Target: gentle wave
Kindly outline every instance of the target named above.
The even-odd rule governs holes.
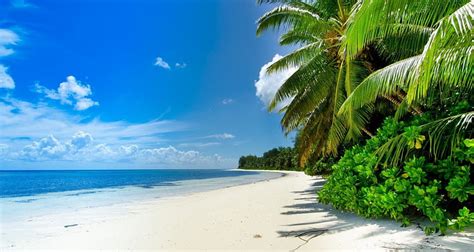
[[[0,197],[0,218],[1,222],[25,220],[45,215],[70,211],[75,211],[82,208],[87,208],[105,206],[116,204],[126,203],[187,194],[245,184],[275,178],[282,175],[278,173],[235,171],[219,171],[215,172],[203,171],[204,174],[198,175],[199,171],[193,171],[194,175],[190,176],[186,175],[182,175],[180,180],[179,175],[170,176],[168,170],[168,175],[161,178],[162,182],[154,181],[152,184],[150,180],[145,183],[134,180],[135,182],[132,186],[128,183],[108,187],[90,188],[83,186],[87,189],[59,191],[52,186],[48,187],[51,192],[17,196],[6,196]],[[122,174],[133,176],[137,171]],[[63,189],[71,188],[71,186],[61,184]],[[42,192],[45,190],[36,190],[36,192]],[[170,181],[162,181],[167,178]],[[26,180],[21,183],[28,183]]]

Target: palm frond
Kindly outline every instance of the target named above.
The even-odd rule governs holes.
[[[270,11],[264,14],[257,22],[257,35],[259,35],[264,31],[272,28],[276,30],[280,29],[283,25],[286,28],[297,25],[301,25],[305,23],[319,22],[323,25],[328,24],[317,15],[317,14],[305,9],[288,5],[287,5],[277,7]]]
[[[443,1],[421,0],[416,1],[408,0],[387,1],[385,0],[373,0],[371,1],[363,1],[354,5],[349,20],[345,43],[347,54],[351,57],[355,57],[361,50],[374,41],[398,34],[402,35],[406,32],[413,33],[423,31],[419,27],[433,27],[437,21],[454,10],[458,8],[469,0],[457,0]],[[419,40],[410,40],[404,42],[411,43],[413,47],[422,46]],[[397,24],[401,24],[400,29],[392,28]]]
[[[474,50],[473,40],[474,12],[474,1],[471,1],[458,9],[451,14],[441,19],[436,29],[430,37],[428,42],[425,46],[422,56],[423,59],[418,70],[419,80],[409,87],[407,97],[409,103],[425,98],[428,92],[428,89],[438,83],[444,85],[464,88],[466,92],[472,90],[474,84],[473,79],[473,74],[474,62],[472,54]]]
[[[298,68],[282,85],[276,93],[272,101],[269,106],[268,110],[274,110],[278,104],[286,99],[290,98],[294,96],[299,92],[303,90],[309,84],[316,85],[316,87],[321,88],[320,92],[324,92],[323,86],[327,85],[331,85],[334,78],[335,73],[331,62],[322,53],[318,55],[313,57],[310,61],[303,65]]]
[[[281,58],[272,64],[267,68],[266,73],[269,74],[280,71],[290,68],[294,67],[298,67],[307,63],[312,59],[316,57],[322,53],[321,42],[318,41],[307,45],[300,48]]]
[[[341,114],[346,113],[351,109],[359,109],[366,105],[374,102],[380,96],[388,96],[394,94],[399,88],[403,89],[407,89],[407,84],[415,78],[415,74],[413,69],[418,67],[421,61],[421,56],[416,56],[397,62],[379,70],[378,70],[370,75],[359,84],[344,102],[341,106],[338,113]]]
[[[345,76],[344,83],[344,89],[345,93],[341,92],[339,97],[337,97],[338,101],[335,108],[335,113],[338,112],[340,107],[349,95],[353,92],[354,88],[358,86],[361,81],[367,74],[367,70],[361,65],[357,62],[347,57],[345,63],[345,68],[340,69],[339,71],[343,71]],[[344,115],[345,120],[345,124],[348,129],[346,140],[355,140],[361,136],[362,130],[368,122],[372,111],[372,106],[366,106],[362,108],[355,109],[350,107]],[[338,117],[342,116],[339,113]]]
[[[327,99],[310,114],[307,122],[301,130],[301,135],[300,139],[298,143],[299,157],[299,162],[302,167],[305,165],[309,157],[314,153],[319,156],[324,153],[328,143],[327,140],[329,135],[328,133],[333,125],[332,110],[330,109],[332,103],[331,99]],[[334,131],[337,129],[331,129]]]
[[[301,92],[299,92],[291,102],[291,103],[284,108],[284,114],[281,120],[281,125],[285,134],[287,134],[292,131],[296,129],[301,125],[307,122],[309,115],[327,99],[324,89],[329,88],[324,86],[319,88],[317,87],[313,88],[309,88]]]
[[[317,5],[311,3],[311,1],[297,0],[257,0],[257,4],[259,5],[266,4],[272,4],[279,3],[284,5],[288,5],[301,8],[312,12],[314,13],[318,13],[319,9],[315,6]]]
[[[375,42],[375,47],[379,53],[389,61],[398,61],[415,55],[422,54],[423,48],[434,29],[434,28],[419,25],[409,24],[393,24],[388,26],[388,30],[385,36],[381,39]]]
[[[347,138],[347,134],[348,130],[345,123],[345,119],[343,117],[339,116],[332,119],[331,124],[327,133],[327,139],[325,143],[324,150],[317,154],[319,154],[319,156],[327,156],[331,155],[336,156],[338,155],[338,148],[343,141]]]
[[[291,29],[290,29],[280,37],[280,42],[279,40],[280,45],[286,45],[299,43],[304,45],[312,43],[319,41],[322,41],[322,37],[333,27],[333,22],[320,19],[318,19],[317,22],[299,22],[292,25]]]
[[[420,126],[421,132],[427,133],[429,142],[424,144],[429,148],[429,152],[435,160],[443,158],[449,155],[453,151],[455,146],[459,146],[460,142],[465,138],[473,138],[473,131],[472,124],[474,117],[474,111],[467,112],[433,121]],[[394,165],[398,165],[402,163],[413,150],[409,149],[407,138],[405,137],[406,133],[402,133],[392,138],[376,150],[376,153],[379,157],[379,161],[384,161],[385,164]]]
[[[281,3],[283,4],[294,1],[295,0],[256,0],[257,4],[261,5],[262,4],[268,4]]]
[[[422,129],[428,132],[430,147],[430,153],[432,153],[435,159],[438,159],[446,156],[457,146],[459,146],[460,142],[466,137],[472,137],[473,130],[472,125],[474,117],[474,111],[469,112],[445,118],[431,122],[422,126]]]
[[[406,99],[403,99],[400,104],[397,108],[396,112],[394,116],[395,121],[396,120],[399,120],[405,115],[409,112],[410,107]]]
[[[305,45],[313,43],[319,41],[319,38],[317,37],[311,32],[305,31],[307,30],[292,29],[281,36],[279,42],[280,45],[295,45],[300,44]]]

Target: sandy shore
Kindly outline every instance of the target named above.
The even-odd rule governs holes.
[[[425,236],[420,229],[415,227],[401,228],[400,224],[387,220],[367,220],[354,215],[334,210],[327,206],[318,203],[314,191],[322,186],[323,180],[309,177],[301,173],[288,172],[286,176],[277,179],[178,197],[158,199],[137,204],[126,204],[80,210],[59,215],[52,215],[28,220],[22,223],[2,224],[0,250],[34,250],[38,249],[51,250],[89,250],[94,249],[109,250],[255,250],[309,251],[337,249],[352,250],[379,250],[402,249],[457,250],[466,251],[474,249],[474,233],[470,232],[444,236]]]

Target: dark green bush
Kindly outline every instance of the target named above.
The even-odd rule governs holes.
[[[370,218],[388,217],[403,222],[404,225],[408,225],[413,217],[422,216],[430,220],[434,225],[425,227],[425,232],[430,233],[437,231],[445,233],[447,229],[461,230],[474,221],[474,177],[471,169],[474,159],[474,140],[465,139],[463,146],[457,146],[453,153],[445,159],[436,161],[421,150],[413,153],[412,157],[399,167],[380,164],[375,150],[392,137],[405,131],[409,147],[416,149],[421,149],[421,144],[426,138],[421,134],[418,127],[425,119],[420,116],[409,122],[398,122],[390,118],[386,119],[373,138],[369,139],[365,145],[357,145],[346,151],[341,159],[332,167],[333,171],[326,184],[318,194],[322,203],[330,203],[336,208],[353,212]]]
[[[291,147],[277,147],[279,148],[274,148],[266,152],[260,157],[254,155],[240,156],[238,169],[247,169],[270,170],[281,170],[302,171],[298,166],[297,159],[297,155],[295,149]]]
[[[322,158],[313,164],[309,164],[304,170],[305,174],[310,176],[321,175],[326,175],[330,173],[332,169],[332,167],[335,163],[335,158],[333,157],[328,157],[326,158]]]

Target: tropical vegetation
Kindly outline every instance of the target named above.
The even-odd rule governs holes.
[[[274,148],[266,152],[260,157],[253,155],[249,155],[240,157],[238,167],[240,169],[249,169],[272,170],[300,170],[297,162],[295,149],[290,147],[280,147],[278,148]]]
[[[295,153],[299,166],[311,174],[320,172],[322,166],[326,172],[331,171],[328,181],[319,193],[322,202],[369,217],[389,217],[407,224],[415,218],[425,217],[432,223],[424,228],[427,233],[438,231],[444,233],[449,229],[460,230],[474,222],[474,174],[471,170],[474,162],[474,131],[472,124],[474,113],[473,79],[474,67],[474,1],[464,0],[439,1],[432,0],[258,0],[258,4],[269,3],[278,5],[260,18],[257,23],[257,36],[269,29],[281,30],[280,45],[292,45],[296,49],[267,68],[268,74],[294,67],[298,68],[280,87],[268,109],[275,110],[281,102],[291,99],[290,103],[278,111],[283,114],[281,124],[285,134],[296,130]]]
[[[299,171],[303,170],[306,174],[312,176],[321,174],[325,175],[330,173],[331,168],[335,161],[335,158],[331,157],[308,161],[304,169],[300,168],[298,161],[297,149],[293,147],[278,147],[265,152],[264,152],[262,156],[250,155],[242,156],[239,158],[238,167],[239,169],[262,170],[276,170]]]

